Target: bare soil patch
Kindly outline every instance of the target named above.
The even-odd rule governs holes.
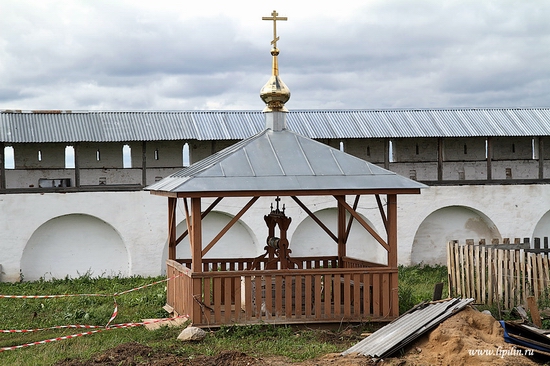
[[[514,350],[513,345],[504,342],[502,327],[492,316],[481,313],[474,309],[467,307],[442,323],[436,328],[419,339],[407,348],[404,354],[383,360],[379,360],[378,365],[404,366],[437,365],[455,365],[459,366],[472,365],[480,366],[487,365],[503,366],[508,365],[531,366],[542,364],[542,360],[519,355],[503,355],[502,350]],[[224,351],[216,356],[199,356],[189,359],[166,352],[157,351],[148,346],[137,343],[125,343],[96,356],[87,361],[75,360],[63,360],[55,364],[56,366],[145,365],[166,366],[170,365],[203,366],[280,366],[292,364],[298,366],[363,366],[375,364],[374,360],[364,356],[356,355],[341,356],[339,353],[326,355],[317,359],[294,363],[283,357],[268,357],[256,358],[237,351]],[[351,339],[356,335],[319,330],[328,342],[341,343],[348,335]],[[470,354],[471,350],[492,351],[493,355]]]

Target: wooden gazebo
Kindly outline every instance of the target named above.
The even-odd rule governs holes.
[[[291,95],[278,75],[276,39],[274,34],[273,74],[260,93],[265,103],[266,129],[256,135],[237,143],[146,188],[152,193],[168,197],[168,245],[167,276],[174,279],[168,281],[167,303],[175,313],[189,315],[195,326],[219,326],[223,324],[278,323],[324,323],[346,321],[356,322],[394,319],[399,315],[397,252],[397,194],[418,194],[423,185],[287,129],[285,103]],[[260,197],[272,197],[277,204],[265,218],[266,224],[266,255],[253,258],[206,259],[205,255]],[[277,197],[291,197],[336,243],[334,256],[312,257],[293,257],[289,249],[289,241],[286,234],[290,220],[278,205]],[[361,225],[387,251],[387,266],[347,256],[346,249],[352,221]],[[224,197],[242,197],[243,207],[210,243],[203,243],[202,221]],[[337,210],[337,232],[333,233],[307,206],[301,198],[307,196],[333,196]],[[356,211],[362,195],[375,195],[386,234],[381,236]],[[179,199],[183,204],[188,230],[179,238],[176,234],[176,210]],[[176,247],[188,235],[191,248],[191,258],[176,258]],[[216,198],[210,206],[203,208],[203,198]],[[385,195],[386,205],[381,202]]]

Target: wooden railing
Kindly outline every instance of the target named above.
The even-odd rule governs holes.
[[[473,241],[468,241],[466,245],[455,242],[449,242],[447,248],[449,284],[449,292],[451,296],[474,298],[477,303],[488,304],[500,304],[503,308],[508,309],[518,305],[526,305],[528,296],[533,296],[537,299],[547,291],[550,284],[550,263],[549,250],[538,248],[529,249],[529,243],[486,245],[473,244]]]
[[[181,275],[168,283],[168,304],[179,314],[189,314],[194,324],[200,326],[218,326],[224,324],[273,323],[289,323],[388,320],[398,317],[397,268],[378,267],[374,268],[333,268],[329,266],[335,258],[312,258],[308,260],[301,258],[304,264],[310,263],[310,269],[268,270],[218,270],[193,273],[186,267],[175,261],[167,261],[169,276]],[[237,264],[226,267],[239,268]]]

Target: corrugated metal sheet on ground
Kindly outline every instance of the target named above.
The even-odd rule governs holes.
[[[0,111],[0,142],[11,143],[96,142],[160,141],[177,140],[240,140],[252,136],[265,128],[265,118],[261,111],[90,111],[68,112],[18,112]],[[310,138],[319,139],[376,138],[444,137],[528,136],[550,136],[550,108],[465,108],[461,109],[408,109],[386,110],[296,110],[288,113],[288,128]]]
[[[423,307],[407,313],[375,332],[371,335],[342,353],[344,355],[355,353],[376,358],[381,358],[389,356],[426,332],[439,324],[444,320],[461,310],[475,299],[460,299],[456,298],[441,302],[427,304]]]

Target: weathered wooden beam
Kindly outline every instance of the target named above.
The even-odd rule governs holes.
[[[191,198],[191,225],[192,229],[190,238],[191,246],[192,263],[191,265],[193,272],[202,272],[202,229],[201,206],[201,198]]]
[[[291,197],[310,217],[328,234],[337,244],[338,242],[338,238],[316,215],[312,212],[295,196],[291,196]]]
[[[5,161],[4,163],[5,158],[4,153],[5,149],[5,145],[2,141],[0,144],[0,189],[3,190],[6,188],[5,169]]]
[[[352,225],[353,221],[353,216],[350,216],[350,218],[347,227],[344,239],[344,243],[347,243],[351,230]],[[353,209],[355,210],[357,209],[360,197],[361,196],[357,195],[354,202]]]
[[[383,205],[380,198],[380,195],[376,194],[375,196],[379,210],[381,217],[383,223],[387,233],[388,230],[388,227],[386,214],[384,210]]]
[[[168,198],[168,259],[172,260],[176,260],[176,214],[177,198]]]
[[[382,238],[376,232],[364,219],[343,200],[342,200],[341,196],[335,196],[339,203],[341,203],[344,208],[365,228],[374,238],[376,240],[388,251],[390,250],[388,243]]]
[[[345,243],[346,235],[346,210],[341,202],[345,202],[345,196],[337,196],[338,204],[337,208],[338,210],[337,222],[338,240],[338,257],[339,263],[343,263],[343,259],[346,255],[346,241]]]
[[[243,214],[247,212],[250,207],[258,200],[259,196],[256,196],[251,199],[239,212],[238,214],[234,216],[230,222],[222,229],[202,251],[202,256],[205,256],[208,252],[223,236],[240,218]]]
[[[211,211],[212,211],[223,198],[224,197],[218,197],[201,215],[203,220]],[[189,232],[189,228],[183,232],[177,239],[176,241],[176,245],[177,245],[187,236]],[[185,222],[189,223],[189,216],[187,213],[187,221]],[[188,212],[187,209],[186,212]]]

